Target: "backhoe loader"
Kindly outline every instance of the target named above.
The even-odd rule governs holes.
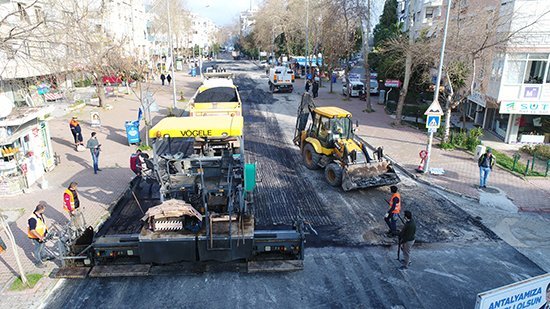
[[[341,186],[345,192],[357,189],[390,185],[398,183],[400,180],[392,166],[383,156],[383,151],[381,147],[376,149],[371,157],[365,144],[359,137],[354,134],[354,129],[351,113],[338,107],[317,107],[309,94],[305,93],[302,98],[297,117],[294,139],[294,143],[300,147],[304,164],[309,170],[324,169],[324,174],[328,183],[335,187]]]

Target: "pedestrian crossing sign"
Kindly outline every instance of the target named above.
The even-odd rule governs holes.
[[[428,115],[427,117],[426,128],[431,129],[436,129],[440,127],[441,120],[441,116],[437,115]]]

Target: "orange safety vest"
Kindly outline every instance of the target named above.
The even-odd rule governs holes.
[[[391,213],[395,214],[399,214],[401,209],[401,198],[400,193],[395,193],[391,196],[390,201],[390,209],[393,203],[394,198],[397,197],[398,199],[398,203],[397,203],[395,208],[393,212]]]
[[[47,228],[45,222],[39,217],[34,213],[33,214],[31,217],[36,219],[36,226],[34,230],[42,237],[44,237],[45,233],[47,232]],[[32,239],[40,239],[38,238],[30,232],[31,230],[29,225],[28,230],[28,237]]]
[[[75,210],[74,198],[74,194],[73,193],[70,189],[66,189],[64,192],[63,199],[63,203],[64,209],[68,212]],[[69,197],[69,201],[67,201],[65,197],[67,194]],[[69,207],[69,203],[70,205],[70,210]]]

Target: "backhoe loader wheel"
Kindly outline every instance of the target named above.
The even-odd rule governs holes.
[[[308,169],[313,170],[319,169],[318,162],[319,162],[321,158],[320,154],[317,153],[311,144],[306,144],[304,147],[302,154],[303,158],[304,164]]]
[[[326,166],[324,174],[327,181],[331,186],[336,187],[340,186],[342,184],[343,170],[341,166],[335,163],[331,163]]]

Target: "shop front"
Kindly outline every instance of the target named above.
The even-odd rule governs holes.
[[[541,102],[533,103],[509,101],[502,101],[495,122],[495,132],[499,135],[503,137],[506,143],[550,143],[550,102]]]
[[[55,166],[55,162],[54,155],[50,139],[50,135],[47,116],[52,112],[53,107],[27,107],[14,109],[7,117],[0,119],[0,196],[4,196],[15,195],[23,192],[35,183],[43,176],[45,172],[52,170]]]

